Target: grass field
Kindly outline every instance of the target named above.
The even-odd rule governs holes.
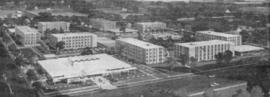
[[[211,86],[209,86],[211,82],[216,82],[220,84],[220,85],[216,88],[234,84],[240,83],[243,81],[234,81],[216,78],[209,78],[205,76],[194,76],[196,77],[192,77],[183,79],[174,80],[163,82],[156,83],[148,85],[134,87],[128,88],[124,88],[108,91],[104,91],[97,93],[96,93],[91,97],[141,97],[141,95],[144,95],[144,97],[177,97],[170,92],[173,92],[184,88],[188,91],[187,92],[191,93],[203,91],[209,88]],[[83,96],[78,96],[81,97],[89,97],[89,95],[81,95]]]

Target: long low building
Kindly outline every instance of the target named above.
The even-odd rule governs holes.
[[[134,70],[136,70],[136,67],[132,67],[132,66],[113,57],[106,54],[100,54],[96,55],[78,56],[72,57],[53,59],[51,59],[38,61],[38,62],[44,70],[48,73],[49,77],[48,79],[52,79],[53,82],[57,82],[65,80],[67,80],[67,81],[79,78],[89,78],[93,76],[103,76],[118,73],[124,72],[128,72]]]
[[[229,50],[233,52],[233,56],[234,54],[234,47],[235,47],[233,43],[227,41],[217,40],[212,40],[208,41],[201,41],[197,42],[179,43],[175,44],[175,49],[174,47],[176,57],[180,57],[182,55],[187,55],[189,59],[190,58],[192,57],[196,59],[198,60],[196,61],[202,61],[215,60],[215,55],[219,54],[217,53],[222,53],[226,51],[227,50]]]

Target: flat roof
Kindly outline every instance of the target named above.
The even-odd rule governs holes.
[[[36,29],[28,27],[29,26],[16,26],[17,30],[18,29],[25,34],[35,34],[39,32],[36,30]]]
[[[124,38],[120,39],[117,39],[123,42],[131,44],[139,47],[147,49],[152,48],[164,48],[161,46],[157,45],[147,42],[132,38]]]
[[[116,41],[108,38],[106,37],[99,37],[97,40],[97,42],[108,47],[115,47],[115,45]]]
[[[96,36],[97,35],[92,33],[86,32],[80,32],[76,33],[63,33],[51,34],[52,36],[60,38],[61,37],[65,37],[78,36],[87,36],[92,35]]]
[[[61,58],[55,59],[51,59],[39,61],[38,62],[47,72],[52,78],[61,78],[59,79],[66,78],[70,78],[83,76],[100,74],[109,73],[119,71],[130,70],[135,69],[137,68],[133,67],[127,63],[126,63],[115,58],[106,54],[98,54],[96,55],[92,55],[80,56]]]
[[[260,47],[253,46],[249,45],[241,45],[239,46],[235,46],[235,51],[240,52],[244,52],[255,51],[264,50],[264,48]]]
[[[50,22],[38,22],[38,23],[46,25],[44,24],[54,24],[59,23],[57,24],[64,23],[68,23],[70,22],[58,21],[54,21]]]
[[[200,33],[205,34],[218,36],[227,37],[234,37],[239,36],[241,35],[228,34],[219,32],[211,31],[199,31],[196,33]]]
[[[106,30],[114,33],[121,33],[123,31],[120,31],[120,28],[115,28],[117,29],[112,29]],[[138,30],[127,28],[126,29],[125,28],[126,32],[137,32]]]
[[[195,47],[209,45],[224,44],[233,44],[231,42],[220,40],[211,40],[207,41],[200,41],[192,42],[182,43],[178,43],[174,44],[177,45],[187,47]]]
[[[139,22],[135,24],[138,24],[147,25],[160,24],[167,24],[163,22],[154,21],[156,22]]]

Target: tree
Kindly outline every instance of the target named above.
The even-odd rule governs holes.
[[[65,42],[64,41],[60,41],[56,43],[56,46],[57,52],[58,54],[60,50],[64,49]]]
[[[189,58],[187,55],[181,54],[183,55],[180,55],[179,59],[182,65],[185,65],[183,66],[187,65]]]
[[[262,88],[259,86],[254,86],[251,90],[251,97],[264,97],[264,94]]]
[[[124,22],[119,22],[120,29],[118,29],[124,33],[126,32],[126,30],[127,24]]]
[[[168,57],[167,62],[168,63],[170,67],[170,71],[174,71],[172,70],[176,67],[177,63],[178,62],[174,59],[176,58],[171,57]]]
[[[193,66],[197,64],[195,63],[199,60],[198,59],[194,57],[190,57],[190,60],[191,64],[189,65],[193,65]]]
[[[250,93],[246,90],[240,89],[239,89],[236,94],[232,95],[232,97],[251,97]]]
[[[217,64],[221,64],[223,60],[223,53],[219,53],[215,55],[216,62]]]
[[[230,62],[233,58],[233,52],[229,50],[226,50],[224,54],[223,53],[224,62],[226,63],[230,63]]]
[[[33,70],[31,69],[27,71],[26,74],[28,78],[28,79],[33,80],[37,80],[39,78],[36,76],[36,72]]]
[[[86,47],[86,49],[85,47],[81,53],[81,55],[88,55],[93,54],[93,50],[89,47]]]
[[[36,17],[33,19],[40,21],[50,21],[54,20],[54,16],[53,18],[52,13],[46,12],[39,12],[41,13],[37,13],[40,15]]]
[[[242,35],[242,40],[243,42],[247,42],[249,40],[250,36],[250,34],[246,31],[244,30],[240,32],[241,37]]]

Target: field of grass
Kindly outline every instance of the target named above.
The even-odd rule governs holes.
[[[196,76],[194,77],[186,78],[182,79],[174,80],[163,82],[155,83],[148,85],[134,87],[128,88],[124,88],[108,91],[104,91],[97,93],[94,94],[93,97],[139,97],[142,95],[144,95],[146,97],[178,97],[174,95],[171,93],[173,92],[184,88],[188,91],[186,92],[192,93],[196,92],[203,91],[209,88],[211,86],[209,86],[211,82],[216,82],[220,84],[220,85],[216,88],[239,83],[242,83],[242,81],[233,81],[224,79],[214,78],[209,78],[205,76]],[[78,96],[81,97],[89,97],[89,95],[81,95],[83,96]]]

